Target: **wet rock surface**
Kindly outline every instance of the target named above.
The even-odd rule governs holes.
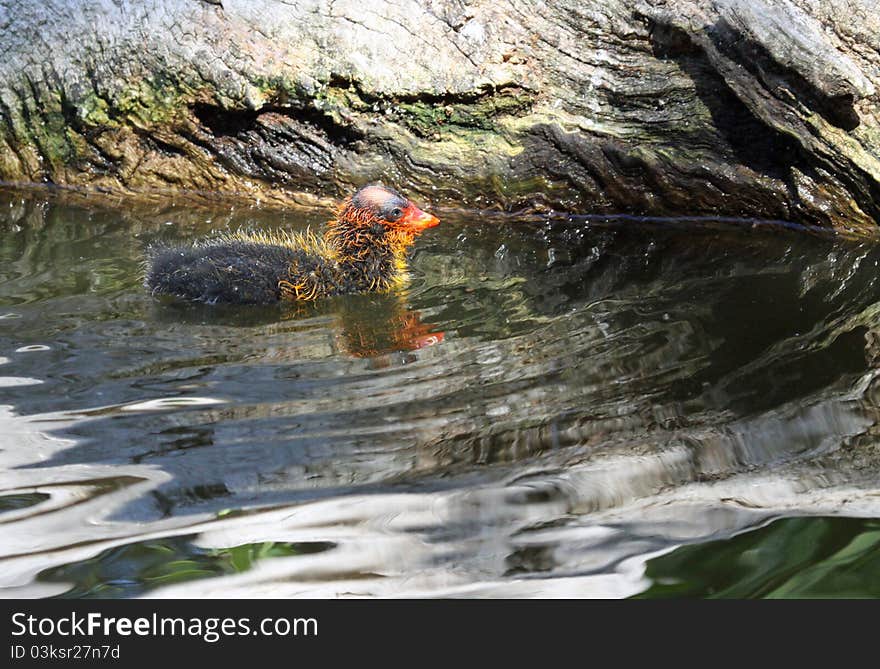
[[[665,0],[526,3],[441,0],[418,2],[201,2],[177,0],[117,4],[60,0],[39,4],[0,0],[3,58],[0,64],[0,180],[48,182],[117,192],[222,191],[281,205],[339,196],[367,180],[384,180],[428,202],[513,210],[525,207],[657,215],[706,214],[787,219],[861,232],[880,222],[880,137],[877,87],[880,77],[880,19],[867,0]]]

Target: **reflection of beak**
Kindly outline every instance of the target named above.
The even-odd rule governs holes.
[[[441,331],[442,332],[436,332],[426,335],[414,337],[411,341],[411,347],[414,349],[419,349],[438,344],[444,341],[445,333]]]
[[[422,211],[415,204],[410,203],[400,221],[406,229],[415,232],[419,232],[435,226],[439,224],[439,219],[432,215]]]

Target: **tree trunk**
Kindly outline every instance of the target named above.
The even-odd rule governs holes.
[[[39,181],[115,191],[148,192],[184,189],[233,192],[280,204],[343,194],[366,181],[381,180],[429,203],[504,209],[539,206],[573,212],[620,212],[661,215],[701,214],[777,218],[867,232],[880,222],[880,16],[874,0],[564,0],[549,2],[478,0],[385,1],[133,0],[125,2],[0,0],[0,180]]]

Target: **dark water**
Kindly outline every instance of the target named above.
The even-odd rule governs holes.
[[[334,298],[306,308],[214,308],[159,302],[144,293],[140,281],[143,248],[151,241],[191,239],[216,229],[320,226],[326,212],[282,214],[248,208],[107,204],[36,192],[8,191],[0,194],[0,589],[5,596],[609,596],[877,596],[880,551],[880,454],[877,447],[880,298],[880,245],[775,224],[489,215],[449,211],[416,245],[411,286],[401,294]]]

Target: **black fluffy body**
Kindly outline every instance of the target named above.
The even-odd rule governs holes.
[[[173,247],[154,247],[148,251],[145,285],[153,295],[167,295],[210,304],[224,303],[239,304],[270,304],[283,299],[298,299],[289,292],[285,295],[282,287],[298,285],[303,300],[389,288],[396,271],[394,252],[384,241],[385,229],[379,224],[361,230],[359,237],[363,246],[360,253],[341,262],[307,251],[286,246],[243,240],[217,240],[193,246]]]
[[[240,241],[224,241],[189,247],[155,247],[149,250],[145,285],[154,295],[163,294],[208,303],[268,304],[280,300],[279,282],[287,278],[291,265],[307,258],[307,254],[282,246]]]

